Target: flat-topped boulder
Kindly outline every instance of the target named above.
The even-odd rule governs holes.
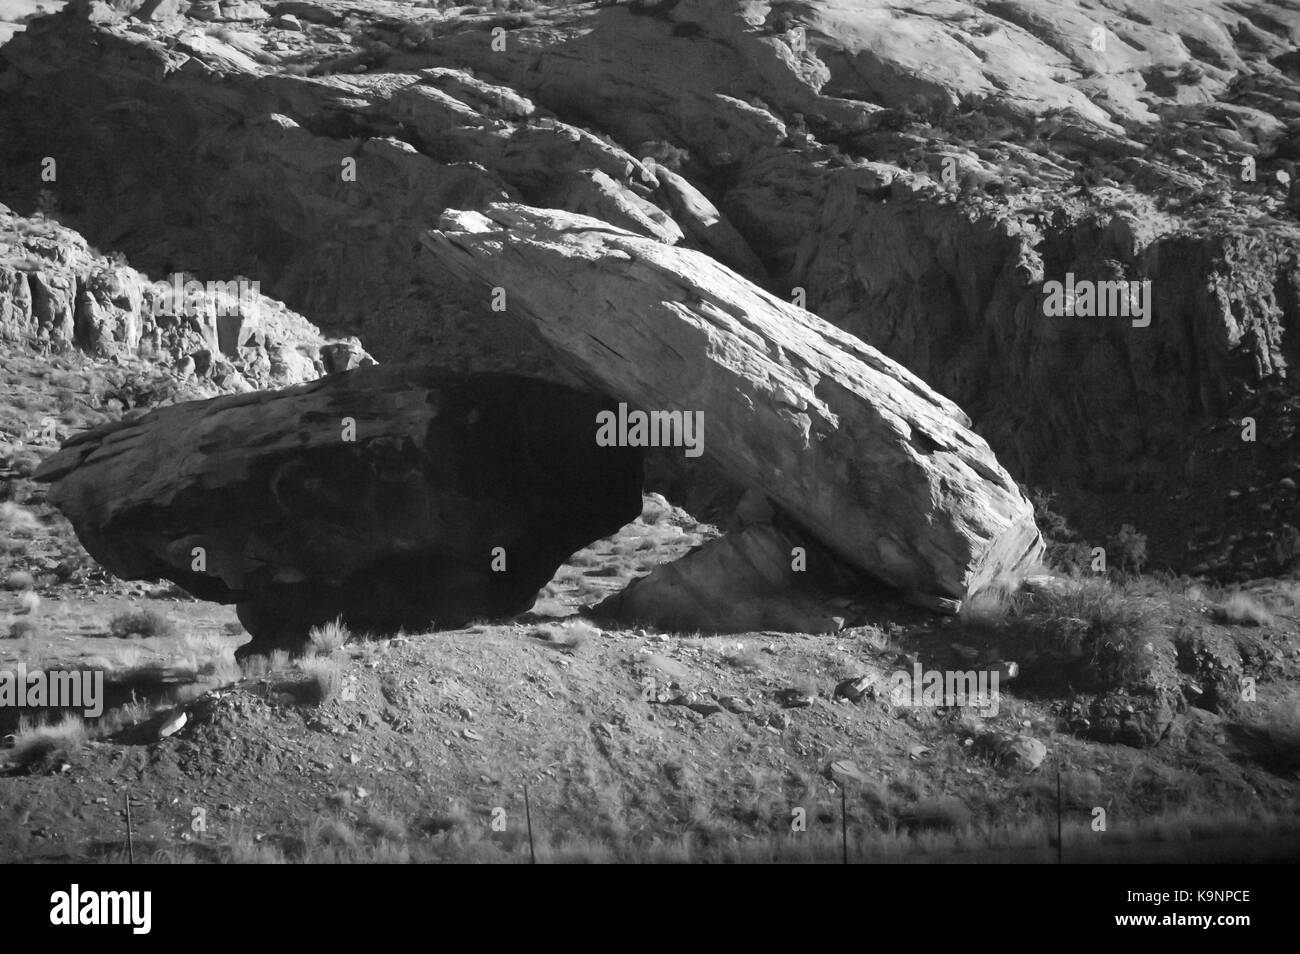
[[[128,579],[169,578],[200,599],[238,604],[240,619],[255,638],[242,652],[299,648],[310,627],[340,616],[355,631],[379,634],[457,625],[523,613],[568,555],[635,519],[641,510],[642,457],[636,449],[598,446],[595,417],[609,402],[556,384],[514,375],[455,373],[431,368],[365,367],[298,387],[179,404],[77,436],[42,466],[37,478],[51,482],[49,500],[69,517],[88,552],[111,572]]]
[[[635,411],[665,425],[675,414],[702,427],[701,448],[683,447],[683,454],[701,451],[740,484],[760,489],[791,518],[850,565],[903,590],[921,604],[948,611],[999,577],[1016,574],[1036,563],[1043,549],[1031,505],[959,408],[900,365],[819,317],[769,294],[705,254],[655,241],[576,213],[499,202],[483,212],[448,212],[423,240],[438,264],[483,287],[504,289],[509,312],[533,325],[585,379],[633,408],[620,417],[620,434],[632,441]]]

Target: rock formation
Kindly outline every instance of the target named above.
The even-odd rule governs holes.
[[[100,256],[79,234],[43,216],[23,218],[0,204],[0,340],[23,348],[53,351],[76,349],[94,357],[164,369],[198,396],[296,384],[373,361],[354,338],[332,342],[303,317],[260,293],[257,282],[234,278],[228,282],[208,283],[177,273],[152,281],[117,257]]]
[[[0,159],[15,173],[0,182],[0,198],[25,211],[46,188],[68,222],[146,270],[243,274],[334,332],[358,335],[381,361],[425,352],[463,369],[515,371],[569,381],[562,359],[510,314],[490,312],[480,288],[417,264],[417,239],[446,209],[482,210],[502,200],[579,212],[675,246],[701,250],[786,301],[801,293],[806,308],[890,356],[962,407],[1009,471],[1026,484],[1059,488],[1063,513],[1088,519],[1094,544],[1124,524],[1159,518],[1170,531],[1151,540],[1153,564],[1194,568],[1230,544],[1276,566],[1275,536],[1297,533],[1293,497],[1281,521],[1259,501],[1228,514],[1228,490],[1274,485],[1300,458],[1287,439],[1242,464],[1204,463],[1219,430],[1249,414],[1282,435],[1292,423],[1255,414],[1299,360],[1300,243],[1293,198],[1299,175],[1300,13],[1268,0],[1194,0],[1134,7],[1120,0],[933,4],[715,2],[576,4],[519,13],[345,0],[258,5],[205,2],[188,7],[117,0],[82,4],[32,21],[0,51]],[[1149,327],[1043,316],[1043,284],[1072,274],[1091,281],[1151,281],[1155,317]],[[1087,494],[1119,492],[1125,511],[1087,505]],[[58,158],[58,183],[41,181],[44,158]]]
[[[1043,549],[1031,506],[960,410],[894,361],[815,316],[771,296],[702,253],[673,248],[585,216],[503,203],[490,207],[488,215],[450,212],[425,241],[443,267],[505,291],[513,313],[527,320],[599,388],[649,411],[701,416],[704,452],[736,481],[757,488],[848,563],[934,607],[950,609],[1001,575],[1013,575],[1034,563]]]
[[[547,382],[498,374],[466,375],[431,369],[392,366],[357,369],[290,389],[183,403],[79,435],[43,465],[36,477],[52,482],[48,498],[69,517],[86,549],[98,562],[126,579],[166,577],[200,598],[238,605],[240,618],[253,637],[243,653],[299,647],[310,626],[341,616],[354,631],[380,633],[453,625],[522,613],[568,555],[636,518],[641,510],[641,459],[636,449],[597,447],[593,431],[602,400]]]

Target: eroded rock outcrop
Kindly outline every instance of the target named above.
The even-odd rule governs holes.
[[[184,403],[74,437],[36,475],[52,483],[48,499],[68,516],[90,555],[126,579],[166,577],[202,599],[238,604],[240,618],[254,638],[241,652],[299,647],[310,626],[341,616],[357,632],[417,631],[522,613],[568,555],[636,518],[642,508],[640,452],[596,446],[595,416],[606,401],[552,383],[504,374],[467,375],[426,368],[372,366],[293,388]]]
[[[217,3],[193,4],[187,18],[147,19],[126,0],[36,19],[3,50],[0,156],[15,173],[0,180],[0,195],[22,209],[48,186],[79,229],[152,273],[176,268],[261,277],[267,290],[339,333],[357,333],[381,361],[420,352],[467,369],[511,370],[563,379],[561,360],[508,314],[486,313],[481,289],[415,265],[415,237],[448,208],[481,210],[501,199],[581,212],[663,241],[700,249],[784,299],[803,294],[808,309],[881,350],[962,406],[1017,480],[1060,488],[1059,508],[1096,543],[1125,523],[1151,523],[1152,564],[1193,569],[1242,531],[1257,556],[1282,567],[1269,534],[1296,532],[1294,513],[1223,513],[1229,491],[1273,484],[1300,464],[1288,436],[1248,467],[1202,466],[1220,429],[1249,414],[1280,435],[1291,429],[1255,414],[1300,359],[1295,183],[1299,180],[1300,12],[1265,0],[1192,0],[1135,7],[1124,0],[1063,0],[1057,3],[714,2],[578,4],[509,13],[473,8],[442,10],[371,0],[276,4],[273,19],[232,22],[200,34]],[[1044,319],[1042,284],[1072,274],[1086,281],[1152,281],[1152,324]],[[41,161],[52,154],[61,164],[58,184],[40,182]],[[1176,494],[1210,524],[1191,533]]]
[[[480,213],[449,213],[424,242],[443,267],[507,291],[511,310],[528,321],[598,387],[644,409],[702,416],[704,452],[741,483],[762,488],[772,501],[847,562],[937,608],[952,608],[1002,574],[1013,575],[1038,559],[1042,545],[1030,505],[959,408],[899,365],[814,315],[776,299],[702,253],[673,248],[576,214],[503,203]]]
[[[197,396],[291,385],[373,361],[356,339],[330,340],[302,316],[260,293],[258,281],[239,277],[226,282],[203,282],[177,273],[154,282],[118,258],[99,255],[79,234],[44,216],[22,217],[0,204],[0,341],[24,348],[55,352],[74,348],[96,358],[156,367],[169,373]]]

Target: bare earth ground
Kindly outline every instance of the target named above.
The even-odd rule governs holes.
[[[169,586],[113,581],[93,564],[28,475],[55,444],[36,433],[46,417],[66,428],[84,427],[126,411],[115,378],[135,372],[82,360],[6,354],[0,364],[5,502],[0,578],[30,573],[40,603],[16,588],[0,594],[1,666],[93,666],[105,669],[117,704],[83,744],[0,775],[0,858],[31,861],[179,861],[529,860],[528,821],[538,860],[840,860],[845,826],[851,861],[1054,861],[1059,768],[1066,861],[1262,861],[1300,858],[1300,821],[1294,816],[1300,776],[1300,602],[1294,582],[1274,581],[1255,593],[1275,613],[1268,626],[1235,625],[1214,617],[1217,596],[1185,581],[1141,580],[1125,584],[1126,599],[1150,609],[1150,653],[1163,659],[1166,637],[1192,629],[1259,678],[1258,699],[1249,705],[1185,709],[1155,746],[1102,741],[1081,727],[1072,695],[1005,684],[999,712],[892,706],[878,678],[918,662],[943,668],[955,645],[1032,664],[1034,650],[993,626],[933,617],[887,602],[850,616],[848,628],[831,635],[760,633],[720,636],[603,628],[571,614],[716,532],[678,511],[648,506],[646,518],[571,558],[523,621],[375,641],[354,640],[332,654],[338,670],[325,702],[307,674],[283,657],[235,667],[232,650],[245,639],[231,608],[193,601]],[[122,640],[108,634],[115,615],[147,606],[176,623],[172,636]],[[1030,771],[983,744],[994,730],[1040,740],[1048,754]],[[875,675],[878,682],[855,702],[835,696],[842,680]],[[162,740],[158,728],[180,710],[186,726]],[[1098,808],[1105,809],[1106,831],[1091,827]]]

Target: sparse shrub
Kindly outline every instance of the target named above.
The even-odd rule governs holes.
[[[1037,490],[1027,490],[1026,494],[1033,505],[1036,523],[1046,539],[1050,542],[1066,542],[1076,539],[1076,534],[1069,526],[1066,518],[1053,509],[1055,494]]]
[[[1286,568],[1300,557],[1300,528],[1285,523],[1279,531],[1273,543],[1274,557],[1280,568]]]
[[[1035,520],[1044,538],[1046,545],[1045,563],[1064,573],[1075,574],[1087,571],[1091,566],[1092,550],[1070,526],[1066,518],[1054,509],[1055,494],[1028,488],[1022,488],[1031,501],[1034,508]]]
[[[1085,541],[1067,543],[1048,543],[1046,564],[1062,573],[1071,576],[1077,576],[1091,571],[1093,559],[1092,548]]]
[[[304,840],[309,852],[311,848],[319,845],[349,847],[354,847],[357,841],[355,832],[345,820],[336,818],[321,818],[315,820],[308,826],[306,836]]]
[[[159,637],[168,638],[177,636],[177,628],[169,618],[151,608],[118,613],[110,622],[110,633],[117,638],[142,638]]]
[[[1145,654],[1150,635],[1151,613],[1146,607],[1124,601],[1122,597],[1113,599],[1103,596],[1085,606],[1084,627],[1071,626],[1079,617],[1052,619],[1048,625],[1056,628],[1055,636],[1065,645],[1072,655],[1077,651],[1080,657],[1081,687],[1102,689],[1125,688],[1139,684],[1150,666]]]
[[[407,826],[402,820],[393,815],[373,809],[370,809],[364,819],[364,827],[377,837],[398,841],[405,839],[407,835]]]
[[[11,590],[22,591],[34,589],[35,581],[31,574],[24,571],[16,571],[8,575],[6,582],[6,587]]]
[[[20,721],[14,744],[8,755],[8,760],[19,767],[31,770],[53,769],[66,762],[81,748],[86,738],[86,730],[81,718],[74,715],[67,715],[56,724],[34,725],[25,719]]]
[[[242,678],[248,680],[265,677],[269,671],[269,659],[263,655],[251,655],[236,660]]]
[[[659,140],[650,140],[640,144],[637,149],[637,159],[653,159],[656,164],[663,166],[673,172],[680,172],[684,164],[690,161],[690,154],[685,150],[665,141]],[[647,520],[651,524],[654,520]]]
[[[1117,533],[1108,539],[1107,546],[1111,554],[1112,565],[1134,573],[1140,573],[1147,560],[1147,537],[1130,524],[1124,524]]]
[[[21,478],[30,478],[35,474],[41,463],[41,457],[32,451],[24,451],[14,455],[11,467],[13,474]],[[34,516],[29,514],[31,518],[30,526],[24,526],[20,528],[26,535],[31,535],[39,527],[39,523]],[[0,521],[4,520],[0,516]]]
[[[1040,657],[1037,665],[1024,667],[1022,678],[1027,683],[1068,682],[1078,690],[1099,691],[1135,687],[1142,684],[1153,660],[1146,648],[1155,635],[1154,610],[1147,601],[1100,576],[1058,581],[1056,585],[1031,591],[1021,590],[1008,602],[1004,619],[962,618],[978,639],[981,633],[995,638],[1009,651],[1016,644]]]
[[[1015,598],[1015,586],[1013,582],[998,581],[981,590],[962,603],[960,614],[964,622],[994,624],[1004,620],[1011,611]]]
[[[1233,593],[1223,602],[1215,607],[1215,615],[1220,621],[1241,625],[1251,625],[1270,628],[1275,622],[1273,614],[1260,600],[1250,594],[1238,591]]]
[[[39,190],[36,209],[31,218],[44,220],[53,218],[58,213],[59,203],[57,195],[53,190],[47,188]]]
[[[15,639],[33,638],[40,635],[40,628],[38,624],[31,620],[18,620],[10,624],[9,631],[9,637]]]
[[[8,501],[0,504],[0,528],[5,535],[14,536],[19,535],[30,536],[38,530],[40,525],[38,520],[33,514],[17,504]]]
[[[299,660],[298,667],[308,678],[307,688],[313,704],[320,705],[335,697],[342,686],[342,668],[338,662],[328,658],[310,657]]]
[[[340,616],[333,621],[328,622],[321,626],[313,627],[309,632],[310,648],[317,654],[327,656],[341,649],[351,639],[351,633]]]
[[[242,669],[236,663],[233,657],[233,647],[228,639],[209,634],[192,634],[184,636],[183,643],[184,651],[177,656],[178,664],[192,672],[196,678],[221,682],[237,680],[242,673]]]
[[[958,831],[968,828],[971,824],[972,814],[968,806],[959,798],[951,796],[942,796],[933,798],[923,798],[915,805],[901,809],[898,814],[898,821],[909,829],[932,829]]]

